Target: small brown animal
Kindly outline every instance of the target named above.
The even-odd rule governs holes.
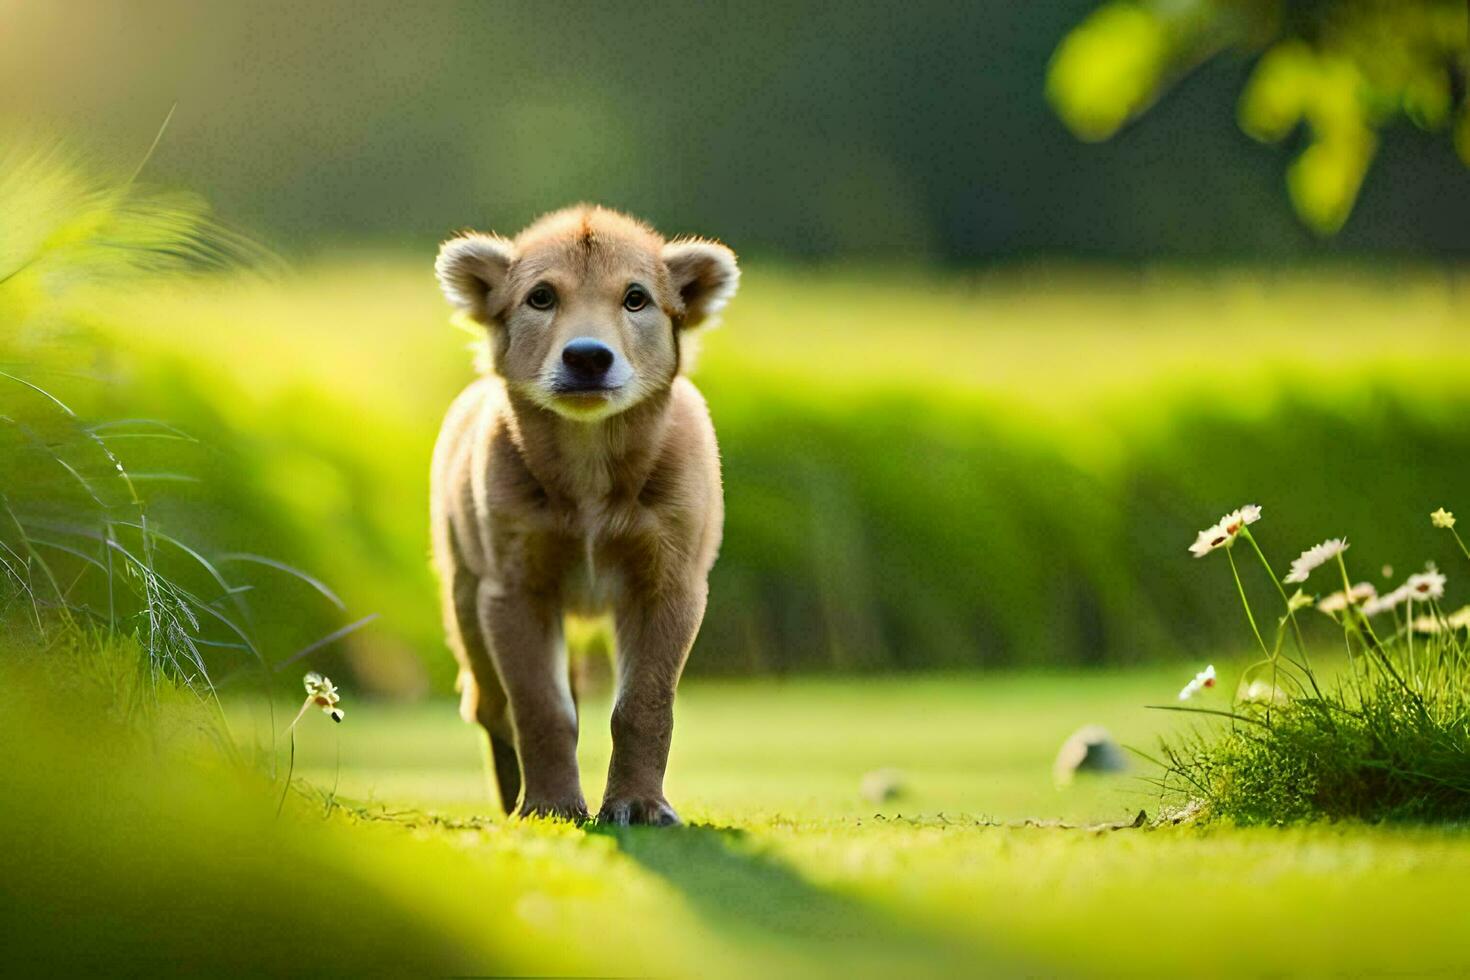
[[[444,243],[437,258],[436,275],[451,304],[487,329],[492,371],[467,387],[448,411],[433,455],[431,503],[433,551],[441,583],[447,635],[460,666],[461,715],[487,731],[496,782],[505,811],[587,819],[576,756],[578,720],[562,632],[565,614],[613,613],[619,670],[612,719],[613,752],[599,820],[618,824],[679,822],[662,789],[672,734],[674,693],[706,608],[707,577],[721,542],[723,507],[717,444],[705,401],[681,371],[686,331],[719,314],[739,282],[735,254],[721,244],[703,239],[667,240],[631,217],[599,207],[579,205],[541,218],[513,240],[471,232]]]

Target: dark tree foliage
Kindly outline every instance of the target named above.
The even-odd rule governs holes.
[[[1063,39],[1053,58],[1047,84],[1048,96],[1061,118],[1080,139],[1106,140],[1149,109],[1174,83],[1225,51],[1246,51],[1257,59],[1237,103],[1240,127],[1262,142],[1280,142],[1301,128],[1305,144],[1287,171],[1287,187],[1297,215],[1318,233],[1333,234],[1345,224],[1387,126],[1400,117],[1429,132],[1446,133],[1460,159],[1470,166],[1470,108],[1465,97],[1470,33],[1465,0],[1114,0],[1099,7]]]

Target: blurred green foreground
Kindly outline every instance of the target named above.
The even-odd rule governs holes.
[[[609,832],[560,824],[505,822],[482,795],[476,736],[444,701],[411,708],[365,707],[351,700],[340,728],[313,711],[297,730],[295,792],[278,819],[268,757],[245,769],[221,761],[210,714],[187,698],[167,699],[144,729],[119,718],[94,663],[67,682],[8,673],[0,700],[0,739],[10,758],[0,792],[0,941],[7,971],[38,973],[706,976],[1199,975],[1458,973],[1470,968],[1462,902],[1470,857],[1465,831],[1325,826],[1296,829],[1124,829],[1141,806],[1158,813],[1142,761],[1130,773],[1054,788],[1048,768],[1057,743],[1081,721],[1103,722],[1121,739],[1144,745],[1177,718],[1138,705],[1172,696],[1174,673],[856,682],[691,682],[682,703],[669,790],[691,825],[665,830]],[[606,760],[606,703],[585,705],[584,774],[594,800]],[[266,706],[249,699],[232,707],[231,724],[249,757],[252,733],[270,746]],[[901,795],[883,804],[858,794],[864,769],[890,766]],[[274,763],[283,778],[289,745],[278,736]],[[278,705],[274,725],[283,728],[290,708]]]

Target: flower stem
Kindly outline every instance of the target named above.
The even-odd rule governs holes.
[[[297,724],[305,714],[308,709],[312,706],[312,700],[309,695],[304,702],[301,708],[288,727],[287,732],[292,733]]]
[[[1461,549],[1462,553],[1470,560],[1470,551],[1455,529],[1451,526],[1449,529],[1452,535]]]
[[[325,802],[325,814],[330,815],[335,802],[340,780],[340,768],[341,746],[340,732],[334,725],[334,733],[336,745],[336,761],[334,769],[334,779],[332,789]]]
[[[1381,666],[1417,704],[1422,714],[1426,712],[1421,698],[1413,692],[1400,674],[1393,666],[1383,646],[1366,615],[1357,609],[1357,618],[1363,624],[1359,634],[1366,630],[1365,645],[1371,653],[1376,655]],[[1337,560],[1347,594],[1350,595],[1351,589],[1349,578],[1345,565],[1345,561],[1339,551]],[[1412,600],[1409,611],[1410,631],[1412,631]],[[1349,603],[1348,610],[1354,608]],[[1412,644],[1409,650],[1412,656]]]
[[[279,818],[291,785],[291,781],[294,770],[294,752],[295,748],[294,729],[294,722],[293,727],[290,732],[290,745],[288,770],[283,788],[282,796],[281,796],[276,813],[276,817]]]
[[[1299,624],[1283,585],[1248,528],[1243,526],[1241,534],[1249,542],[1262,564],[1269,578],[1275,586],[1286,608],[1286,612],[1292,626],[1297,647],[1302,656],[1304,670],[1315,693],[1321,698],[1322,694],[1317,684],[1309,656]]]
[[[1381,648],[1382,644],[1372,627],[1371,623],[1366,615],[1351,603],[1352,589],[1349,576],[1341,552],[1336,556],[1344,587],[1344,596],[1348,599],[1344,613],[1344,621],[1352,621],[1351,613],[1357,611],[1357,620],[1361,621],[1363,628],[1372,642],[1372,646]]]
[[[1275,658],[1264,642],[1259,630],[1254,616],[1245,593],[1231,549],[1227,547],[1226,552],[1232,572],[1248,621],[1262,651],[1265,656],[1274,663]]]

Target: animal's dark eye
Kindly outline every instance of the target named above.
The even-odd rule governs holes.
[[[626,293],[623,302],[624,308],[630,312],[636,312],[645,308],[651,300],[648,293],[639,286],[631,286]]]
[[[528,295],[526,301],[528,305],[537,310],[547,310],[553,307],[556,301],[556,294],[551,287],[543,284],[535,286]]]

